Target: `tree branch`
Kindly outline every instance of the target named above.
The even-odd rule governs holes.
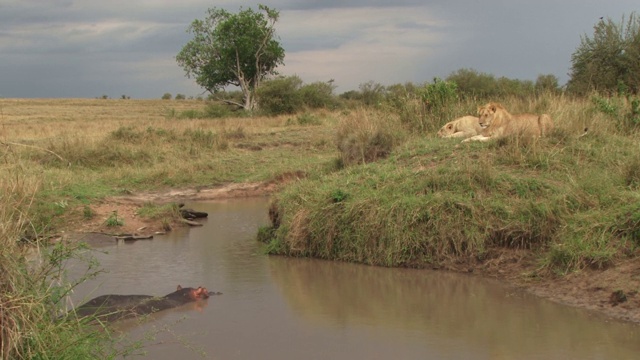
[[[36,149],[45,151],[52,154],[64,162],[67,162],[69,166],[72,164],[59,155],[52,151],[41,147],[26,144],[9,142],[4,141],[0,141],[0,144],[8,146],[10,145],[17,146],[22,146]]]
[[[223,99],[219,100],[229,105],[234,105],[240,107],[240,108],[244,108],[243,104],[237,102],[232,100]]]

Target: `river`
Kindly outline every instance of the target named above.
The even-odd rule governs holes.
[[[504,359],[637,359],[640,355],[640,325],[609,319],[589,311],[568,307],[504,286],[498,282],[469,275],[429,270],[380,268],[355,264],[264,255],[263,245],[255,240],[258,227],[267,224],[267,198],[248,198],[221,201],[188,203],[187,207],[210,214],[201,227],[177,229],[166,235],[130,243],[110,241],[97,246],[93,253],[106,273],[79,286],[72,297],[78,303],[103,294],[145,294],[162,296],[175,290],[177,285],[207,288],[224,293],[204,301],[157,313],[144,321],[127,320],[116,323],[115,328],[121,332],[127,342],[153,335],[145,348],[147,359]]]

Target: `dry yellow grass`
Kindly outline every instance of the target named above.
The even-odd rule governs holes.
[[[168,118],[168,114],[172,112],[179,113],[190,110],[201,110],[205,105],[204,101],[190,100],[139,100],[91,99],[0,99],[0,139],[7,141],[18,140],[35,141],[69,135],[98,138],[121,127],[145,128],[150,126],[178,130],[201,128],[214,128],[221,129],[242,126],[247,130],[258,132],[262,129],[280,126],[286,122],[287,117],[268,117],[213,119],[182,119]]]
[[[230,182],[265,181],[291,171],[309,171],[332,161],[337,151],[333,144],[333,128],[340,114],[320,111],[313,115],[322,120],[317,125],[301,125],[296,116],[219,118],[194,119],[182,115],[192,113],[204,114],[207,102],[195,100],[67,99],[0,99],[0,180],[20,174],[28,179],[37,179],[40,188],[36,193],[36,215],[42,217],[37,228],[42,229],[48,221],[58,219],[72,208],[124,191],[149,191],[163,188],[206,187]]]

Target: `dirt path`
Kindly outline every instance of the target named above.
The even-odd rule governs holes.
[[[513,286],[525,289],[539,296],[568,305],[589,309],[614,318],[640,323],[640,258],[622,259],[605,270],[595,270],[587,269],[560,277],[551,275],[544,278],[530,278],[523,276],[535,269],[536,263],[531,252],[506,250],[489,262],[480,263],[470,268],[451,268],[457,271],[473,272],[479,276],[495,277]],[[279,179],[268,183],[230,184],[216,188],[171,190],[167,192],[152,192],[107,198],[102,202],[90,207],[95,215],[93,219],[68,226],[82,233],[94,232],[103,233],[114,233],[113,228],[106,228],[105,220],[115,211],[125,224],[116,231],[129,234],[146,235],[164,231],[163,224],[139,217],[135,214],[144,203],[163,203],[189,201],[199,201],[269,195],[289,179]]]

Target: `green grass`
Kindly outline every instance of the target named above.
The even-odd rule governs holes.
[[[137,214],[143,218],[154,219],[159,219],[176,215],[178,212],[178,208],[177,204],[173,203],[167,204],[160,204],[146,203],[138,209]]]
[[[491,249],[527,249],[538,255],[539,271],[562,274],[586,267],[602,269],[637,247],[640,230],[638,205],[640,196],[637,191],[638,137],[635,132],[628,135],[596,126],[596,132],[583,137],[571,132],[573,124],[560,122],[556,131],[549,137],[537,140],[508,138],[486,143],[460,144],[458,140],[414,136],[391,152],[390,157],[362,165],[352,165],[338,172],[300,181],[276,195],[273,201],[280,221],[278,226],[261,233],[271,235],[268,248],[270,253],[321,258],[386,266],[406,266],[425,267],[485,261]]]
[[[111,359],[135,352],[140,348],[141,343],[130,342],[125,339],[119,339],[106,328],[99,326],[90,326],[84,321],[69,317],[61,316],[65,310],[65,298],[78,284],[98,273],[98,265],[90,258],[86,259],[87,270],[84,276],[76,282],[68,282],[64,277],[64,263],[71,258],[82,259],[79,253],[86,248],[83,244],[61,242],[48,246],[28,247],[20,240],[29,226],[29,214],[25,212],[37,188],[35,182],[17,176],[12,181],[0,180],[0,257],[0,343],[0,359],[86,359],[90,358]],[[64,207],[60,201],[57,206]],[[34,261],[35,255],[39,261]]]

